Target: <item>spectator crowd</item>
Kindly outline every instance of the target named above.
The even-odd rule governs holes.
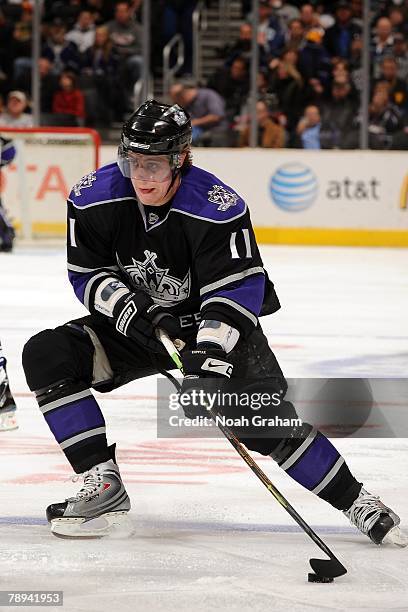
[[[349,149],[358,147],[361,121],[360,106],[362,83],[362,0],[310,1],[260,0],[257,37],[259,56],[257,113],[258,143],[261,147],[340,148]],[[132,109],[134,84],[140,78],[142,67],[142,0],[44,0],[41,53],[38,67],[41,81],[41,122],[45,125],[89,126],[106,127],[114,121],[122,121]],[[177,32],[182,34],[185,46],[185,61],[178,79],[165,94],[172,100],[185,106],[192,116],[194,144],[205,146],[245,146],[249,144],[250,74],[251,44],[254,18],[251,0],[241,0],[242,18],[237,39],[218,43],[217,52],[221,67],[204,82],[194,82],[192,76],[192,15],[197,0],[157,0],[152,3],[151,61],[153,73],[160,77],[161,48]],[[408,149],[408,0],[371,0],[369,147],[379,149]],[[28,127],[32,123],[29,110],[32,64],[31,49],[33,1],[0,0],[0,94],[2,101],[0,125]],[[210,9],[219,4],[216,0],[206,0]]]

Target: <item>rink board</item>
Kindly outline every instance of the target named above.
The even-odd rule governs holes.
[[[259,243],[267,244],[334,245],[408,247],[408,167],[406,153],[389,151],[330,151],[223,149],[198,148],[193,150],[194,164],[211,172],[245,199],[248,204]],[[78,179],[77,161],[62,148],[58,149],[45,147],[36,161],[39,171],[30,173],[30,190],[35,196],[31,199],[29,215],[34,236],[65,236],[66,195],[70,188]],[[22,220],[13,198],[5,193],[5,204],[20,229]],[[116,158],[116,146],[102,146],[100,158],[102,165]],[[4,181],[17,185],[13,167],[4,171]],[[83,171],[84,175],[91,169],[88,164]],[[227,203],[229,198],[228,191],[223,196]]]

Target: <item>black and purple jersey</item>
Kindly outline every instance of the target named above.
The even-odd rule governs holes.
[[[68,274],[77,297],[91,313],[95,314],[94,298],[98,285],[110,278],[119,280],[132,290],[143,290],[157,303],[179,316],[182,327],[186,328],[197,325],[199,319],[211,319],[226,322],[246,335],[256,326],[259,315],[272,313],[280,307],[271,282],[267,278],[256,242],[247,205],[236,192],[210,173],[193,166],[182,177],[180,186],[170,203],[161,207],[145,206],[138,201],[130,179],[123,177],[116,163],[111,163],[84,177],[73,187],[68,200]]]
[[[12,162],[16,154],[16,150],[13,141],[2,137],[0,137],[0,167],[5,166]]]

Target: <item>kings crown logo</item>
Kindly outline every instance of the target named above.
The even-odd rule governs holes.
[[[236,206],[238,198],[237,194],[229,191],[223,187],[219,185],[214,185],[212,189],[208,193],[208,200],[212,203],[219,205],[217,210],[222,211],[226,211],[229,207]]]
[[[93,171],[80,179],[77,184],[75,184],[73,188],[74,192],[77,197],[81,195],[81,191],[83,188],[87,188],[91,187],[93,183],[96,179],[96,171]]]
[[[130,277],[133,285],[137,288],[143,288],[147,294],[151,296],[155,303],[164,306],[171,306],[188,298],[190,294],[191,277],[190,270],[182,280],[169,274],[169,268],[162,269],[155,263],[158,257],[156,253],[145,250],[145,261],[139,261],[132,258],[133,265],[124,266],[117,257],[118,264],[124,273]]]

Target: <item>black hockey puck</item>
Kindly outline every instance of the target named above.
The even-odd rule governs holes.
[[[334,579],[330,577],[320,576],[317,574],[313,573],[309,573],[308,576],[308,580],[309,582],[326,583],[330,583],[334,581]]]

